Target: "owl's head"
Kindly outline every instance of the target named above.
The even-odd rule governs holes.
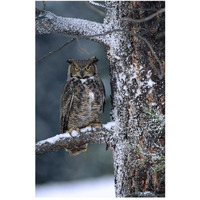
[[[66,61],[69,63],[68,74],[68,79],[75,77],[80,79],[84,79],[89,78],[94,76],[98,73],[97,64],[98,59],[95,57],[93,57],[87,60],[80,60],[70,59]]]

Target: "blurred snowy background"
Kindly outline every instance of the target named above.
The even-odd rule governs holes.
[[[87,152],[83,153],[76,157],[70,157],[68,153],[63,150],[42,155],[36,156],[36,196],[51,196],[55,195],[68,197],[72,195],[91,196],[100,196],[109,197],[114,196],[113,163],[111,149],[105,150],[105,144],[89,144]],[[99,59],[98,66],[101,76],[105,86],[107,95],[105,111],[103,119],[103,123],[110,121],[110,94],[109,63],[106,59],[106,55],[105,48],[101,45],[84,39],[80,39],[81,48],[86,49],[90,54],[89,56],[80,50],[80,45],[75,41],[58,52],[37,63],[36,68],[36,142],[56,135],[60,133],[59,115],[60,99],[60,95],[67,78],[67,71],[68,65],[66,60],[71,58],[78,59],[87,59],[95,55]],[[90,8],[86,2],[56,1],[46,1],[46,10],[50,11],[60,16],[79,18],[99,22],[103,22],[103,17]],[[36,35],[36,61],[49,52],[58,48],[72,38],[56,35]],[[36,8],[43,9],[43,2],[36,2]],[[102,12],[105,9],[101,8]]]
[[[85,198],[83,197],[88,198],[88,197],[95,198],[101,197],[110,198],[114,198],[115,196],[114,186],[113,182],[114,180],[112,176],[107,176],[103,177],[97,178],[92,178],[83,180],[66,182],[54,183],[55,182],[45,184],[37,185],[36,188],[36,197],[73,197],[80,198],[78,197]]]

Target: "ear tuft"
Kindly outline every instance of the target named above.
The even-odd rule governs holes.
[[[67,61],[70,65],[73,61],[72,59],[68,59]]]
[[[96,56],[93,56],[91,59],[93,63],[98,62],[98,58],[97,60]]]

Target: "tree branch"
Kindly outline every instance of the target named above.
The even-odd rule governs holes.
[[[80,50],[81,52],[88,56],[92,56],[86,49],[82,48],[81,44],[78,38],[78,36],[76,39]]]
[[[36,63],[38,63],[42,60],[51,55],[59,51],[63,48],[71,43],[76,39],[74,38],[71,39],[71,40],[65,43],[57,49],[54,50],[49,52],[40,58],[41,59],[36,60]]]
[[[155,68],[156,72],[157,76],[158,74],[159,79],[162,79],[164,75],[163,72],[164,74],[163,70],[163,66],[159,59],[150,43],[147,40],[147,39],[143,37],[139,34],[135,34],[128,30],[122,29],[115,29],[107,31],[106,31],[103,33],[94,35],[82,36],[65,35],[62,35],[66,37],[79,38],[83,38],[90,39],[96,37],[101,37],[105,36],[104,37],[109,34],[111,34],[117,32],[123,32],[135,37],[142,40],[147,44],[151,51],[153,55],[157,61],[160,67],[160,72],[156,69]],[[102,40],[104,44],[109,45],[109,42],[105,39],[103,40],[102,38]]]
[[[83,36],[87,37],[89,35],[98,35],[104,33],[104,25],[100,23],[90,21],[76,18],[69,18],[58,16],[48,11],[45,11],[42,18],[40,13],[39,17],[40,17],[36,22],[36,29],[39,34],[48,34],[52,33],[71,34],[79,36]],[[92,37],[91,40],[102,43],[104,43],[104,42],[101,37]]]
[[[103,44],[108,46],[112,45],[109,37],[104,37],[115,32],[125,32],[142,40],[147,44],[151,51],[153,55],[156,59],[159,64],[160,68],[160,73],[157,69],[157,72],[158,76],[161,80],[163,76],[163,68],[162,64],[158,58],[152,47],[145,37],[140,36],[142,35],[135,34],[128,30],[122,29],[105,30],[105,24],[98,23],[86,20],[73,18],[68,18],[57,16],[54,14],[48,11],[49,12],[44,11],[44,16],[41,17],[41,12],[39,16],[40,20],[36,20],[36,30],[37,30],[39,34],[45,34],[55,33],[64,35],[64,37],[66,33],[68,37],[76,38],[84,38],[92,40],[96,42],[103,43]],[[165,9],[164,8],[150,16],[141,20],[145,21],[150,19],[165,11]]]
[[[36,147],[36,154],[42,154],[58,150],[62,148],[71,148],[76,145],[82,145],[88,143],[109,143],[112,147],[113,139],[112,135],[113,136],[115,124],[114,122],[110,122],[100,127],[96,127],[90,128],[92,127],[85,127],[87,128],[80,129],[79,134],[76,130],[72,131],[71,136],[69,133],[65,133],[59,134],[53,137],[37,142]]]
[[[88,7],[100,15],[104,17],[105,17],[105,13],[98,9],[92,4],[90,3],[92,2],[88,3],[90,2],[85,2]]]
[[[106,8],[106,6],[95,2],[93,1],[89,1],[89,5],[90,4],[94,6],[103,7],[101,8]]]
[[[139,35],[137,35],[138,38],[142,40],[147,44],[153,55],[157,61],[159,65],[160,69],[160,71],[159,71],[155,68],[154,68],[158,77],[160,78],[158,79],[162,79],[164,75],[163,66],[159,59],[150,43],[147,41],[147,39]]]
[[[135,23],[139,23],[148,21],[160,14],[164,12],[165,12],[165,8],[163,8],[161,9],[155,13],[145,18],[139,19],[124,18],[122,19],[125,20],[130,21]]]
[[[43,9],[45,12],[46,8],[46,3],[47,2],[43,1]]]

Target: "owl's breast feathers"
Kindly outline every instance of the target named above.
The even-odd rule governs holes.
[[[61,122],[61,131],[63,133],[72,128],[72,129],[81,128],[87,126],[91,123],[101,123],[104,108],[105,104],[105,91],[104,86],[99,76],[94,76],[86,79],[72,78],[66,83],[61,96],[60,118]]]

